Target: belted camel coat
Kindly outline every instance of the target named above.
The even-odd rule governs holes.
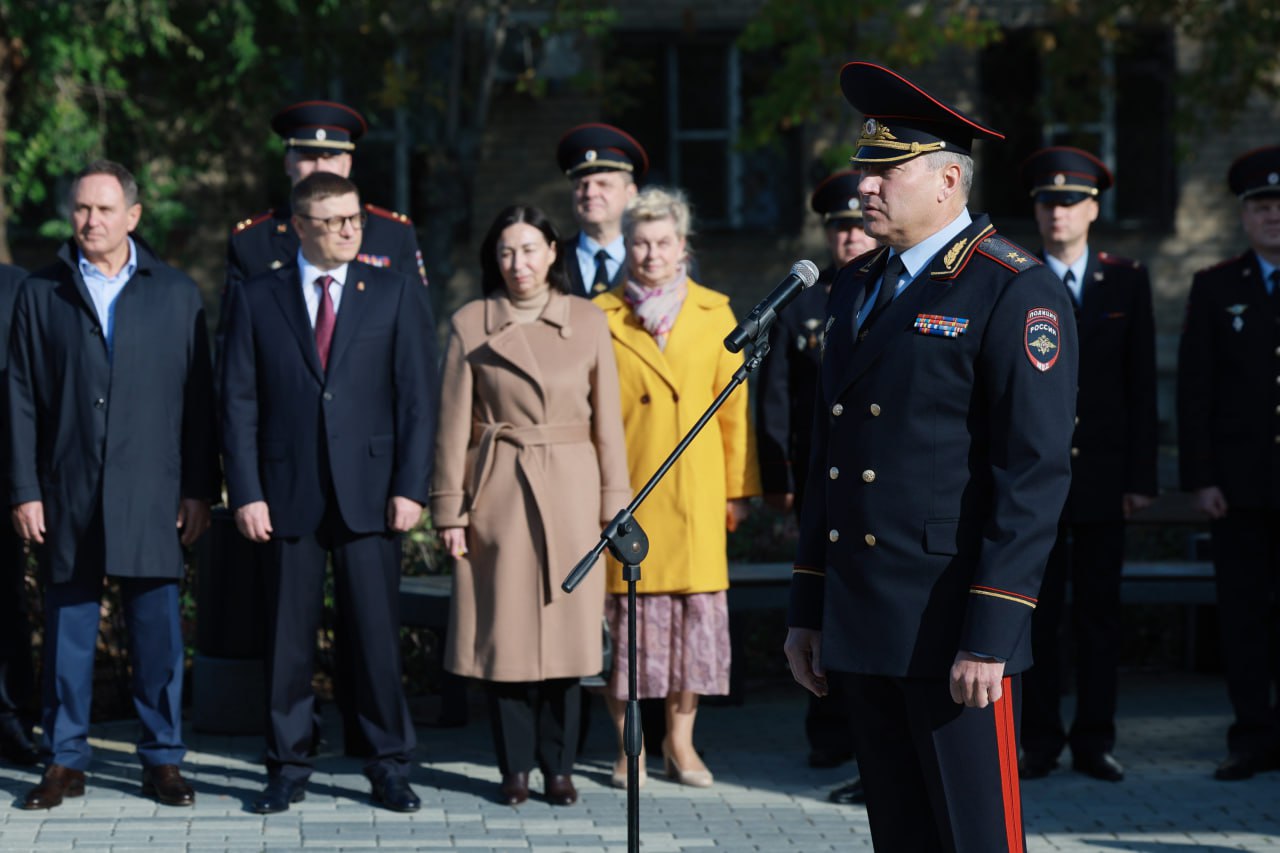
[[[447,670],[464,676],[499,682],[524,682],[594,675],[600,671],[605,566],[601,562],[571,595],[559,589],[564,576],[598,540],[602,526],[631,499],[613,348],[604,314],[590,301],[554,292],[537,321],[517,324],[505,292],[467,304],[453,316],[442,378],[442,396],[431,507],[436,528],[466,527],[468,554],[456,562],[446,658]]]

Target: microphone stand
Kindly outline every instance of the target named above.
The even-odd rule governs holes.
[[[602,532],[600,540],[574,567],[561,585],[565,593],[572,593],[593,567],[605,548],[622,566],[622,578],[627,584],[628,642],[628,690],[624,721],[623,745],[627,760],[627,799],[628,853],[639,853],[639,758],[643,741],[638,695],[636,617],[636,584],[641,578],[641,565],[648,552],[648,536],[634,516],[635,512],[728,398],[761,363],[769,350],[768,335],[772,320],[759,328],[745,349],[744,362],[735,372],[729,385],[722,391],[629,504],[618,512]]]

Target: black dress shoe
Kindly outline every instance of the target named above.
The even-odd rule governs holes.
[[[866,802],[865,791],[860,776],[849,783],[832,790],[828,796],[829,801],[837,804],[846,805],[861,804]]]
[[[1263,757],[1255,753],[1233,752],[1215,769],[1214,778],[1221,781],[1237,781],[1251,778],[1256,773],[1268,769],[1268,764]]]
[[[853,752],[846,750],[834,750],[823,748],[815,748],[810,750],[808,757],[809,767],[823,769],[838,767],[852,760]]]
[[[38,763],[39,757],[37,750],[29,737],[25,727],[15,715],[7,714],[0,718],[0,753],[6,760],[21,766],[33,766]]]
[[[406,776],[392,774],[372,781],[372,797],[375,802],[392,811],[401,812],[417,812],[421,806],[421,801],[412,789]]]
[[[278,776],[271,779],[261,795],[250,805],[250,810],[259,814],[273,814],[287,811],[290,805],[305,800],[305,792],[306,782],[301,780],[293,780],[282,776]]]
[[[502,781],[500,789],[500,802],[507,805],[514,806],[525,802],[529,799],[528,772],[518,772],[504,775]]]
[[[566,774],[554,774],[546,776],[545,796],[550,805],[567,806],[575,804],[578,799],[578,792],[573,784],[571,776]]]
[[[85,791],[85,772],[52,763],[43,774],[42,781],[25,796],[21,808],[28,810],[50,809],[62,804],[64,798],[69,798],[83,796]]]
[[[177,765],[167,764],[147,768],[143,771],[142,794],[152,798],[165,805],[176,806],[193,806],[195,798],[195,792],[182,776]]]
[[[1045,777],[1059,766],[1057,756],[1029,751],[1024,751],[1019,757],[1018,765],[1019,777],[1023,779],[1035,779]]]
[[[1124,778],[1124,767],[1108,752],[1073,754],[1072,769],[1103,781],[1119,782]]]

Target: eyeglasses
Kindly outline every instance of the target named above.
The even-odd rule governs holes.
[[[362,211],[358,213],[346,216],[336,216],[325,218],[321,218],[303,214],[298,214],[302,217],[322,224],[327,233],[338,233],[348,224],[353,230],[362,231],[365,227],[369,215]]]

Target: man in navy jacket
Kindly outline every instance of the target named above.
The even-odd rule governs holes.
[[[133,699],[142,726],[137,754],[143,766],[143,793],[169,805],[192,805],[195,795],[177,769],[184,754],[181,727],[184,646],[180,628],[178,586],[184,570],[182,547],[193,543],[209,525],[209,502],[218,486],[211,364],[202,296],[190,278],[161,262],[141,240],[130,236],[142,213],[133,176],[119,164],[98,160],[75,177],[70,194],[73,234],[53,266],[31,274],[19,292],[11,331],[8,383],[10,504],[17,535],[36,546],[43,578],[45,610],[42,751],[49,762],[41,783],[24,797],[24,809],[53,808],[69,797],[82,795],[91,756],[88,733],[94,662],[104,575],[119,582],[129,632]]]
[[[223,372],[222,431],[229,497],[239,531],[254,542],[268,543],[268,786],[252,807],[262,814],[282,811],[303,798],[312,767],[314,639],[321,615],[326,556],[333,555],[335,594],[348,612],[360,684],[355,693],[357,722],[369,745],[365,767],[376,801],[395,811],[414,811],[421,805],[407,782],[414,735],[400,678],[398,591],[401,534],[414,527],[428,498],[437,394],[433,320],[425,288],[412,276],[356,262],[365,217],[355,185],[342,176],[318,172],[297,183],[293,193],[293,224],[302,245],[293,264],[246,281],[229,317]]]

